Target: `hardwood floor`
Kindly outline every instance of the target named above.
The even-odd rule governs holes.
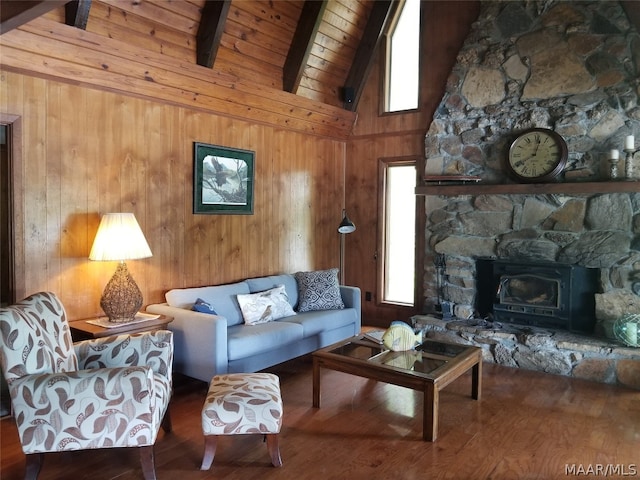
[[[506,479],[626,478],[640,477],[640,391],[489,364],[484,365],[482,401],[473,401],[470,396],[470,374],[466,374],[447,387],[440,396],[440,427],[438,441],[431,443],[422,441],[422,395],[415,391],[323,369],[321,409],[312,408],[311,358],[305,357],[268,370],[280,376],[284,407],[284,424],[279,437],[283,466],[274,469],[261,436],[233,436],[220,439],[212,469],[207,472],[199,471],[203,448],[200,413],[206,390],[204,382],[178,381],[172,405],[173,433],[161,432],[156,443],[156,467],[158,480],[225,479],[427,479]],[[119,449],[61,453],[46,456],[39,479],[112,479],[125,480],[142,478],[137,449]],[[21,479],[24,472],[24,461],[12,417],[1,420],[1,479],[6,480]]]

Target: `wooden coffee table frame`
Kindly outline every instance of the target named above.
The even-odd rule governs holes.
[[[446,363],[429,373],[423,373],[382,364],[365,359],[351,357],[331,352],[351,343],[372,348],[372,354],[382,351],[382,346],[357,336],[313,352],[313,408],[320,408],[320,369],[324,368],[363,377],[424,392],[423,423],[423,440],[432,442],[436,440],[438,431],[439,392],[445,387],[470,369],[472,370],[472,398],[479,401],[481,397],[482,367],[482,353],[479,347],[455,345],[463,350],[455,356],[451,356],[422,351],[423,358],[441,360],[445,359]],[[434,343],[446,345],[444,341]]]

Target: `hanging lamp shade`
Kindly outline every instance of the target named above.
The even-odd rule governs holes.
[[[357,229],[356,228],[355,224],[350,220],[346,214],[346,210],[343,209],[343,218],[338,228],[338,232],[342,234],[348,234],[353,232]]]

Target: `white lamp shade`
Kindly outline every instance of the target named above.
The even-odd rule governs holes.
[[[143,233],[133,213],[107,213],[102,217],[89,257],[91,260],[102,261],[121,261],[146,258],[153,255]]]

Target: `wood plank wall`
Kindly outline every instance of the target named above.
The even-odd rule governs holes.
[[[420,113],[379,116],[380,65],[374,68],[358,108],[358,120],[348,141],[356,115],[342,109],[270,88],[277,80],[249,82],[229,72],[214,71],[192,64],[191,34],[184,36],[158,26],[151,37],[143,33],[148,26],[131,14],[137,8],[182,8],[186,31],[191,31],[194,2],[108,2],[95,3],[100,20],[87,32],[63,25],[51,14],[0,36],[2,52],[0,79],[0,112],[20,117],[23,142],[18,186],[24,199],[18,206],[19,297],[45,288],[60,294],[73,319],[99,314],[99,296],[116,265],[88,261],[87,256],[102,212],[133,210],[150,242],[154,257],[128,263],[143,291],[145,303],[158,302],[168,288],[229,282],[254,275],[337,266],[340,246],[336,228],[342,214],[343,172],[346,163],[346,205],[359,230],[346,238],[346,282],[376,294],[377,288],[377,241],[378,159],[423,155],[424,138],[433,110],[442,96],[444,84],[477,2],[425,2],[428,11],[425,59],[429,59]],[[256,213],[251,216],[195,216],[191,214],[192,143],[196,141],[256,150]],[[364,322],[383,325],[396,318],[406,319],[412,310],[379,306],[374,300],[363,304]],[[134,46],[143,40],[153,46],[139,49]]]
[[[363,293],[363,319],[369,325],[387,326],[391,320],[406,320],[420,309],[420,305],[410,308],[379,304],[379,291],[378,260],[381,254],[378,250],[380,230],[379,217],[379,193],[378,163],[383,159],[416,157],[419,161],[419,171],[423,171],[424,142],[433,114],[443,95],[446,81],[471,24],[477,17],[479,10],[479,2],[423,2],[423,81],[421,85],[421,106],[418,112],[380,115],[381,74],[383,70],[382,53],[370,76],[358,107],[358,119],[347,146],[346,203],[347,213],[356,225],[357,231],[345,237],[345,263],[346,283],[360,286]],[[421,244],[424,225],[424,204],[418,204],[417,265],[424,265]],[[373,293],[371,301],[364,301],[366,291]],[[418,270],[416,277],[420,288],[422,271]]]
[[[228,29],[214,70],[195,65],[195,36],[203,0],[125,2],[110,0],[93,2],[86,31],[64,25],[64,9],[58,9],[0,36],[0,114],[21,120],[20,165],[15,175],[20,204],[16,206],[17,298],[43,289],[59,293],[72,319],[100,314],[99,297],[116,264],[91,262],[87,258],[101,214],[111,211],[134,211],[150,243],[154,257],[128,263],[147,303],[160,302],[169,288],[230,282],[252,276],[338,266],[340,241],[336,230],[343,207],[345,143],[356,116],[353,112],[281,91],[281,70],[269,69],[258,60],[263,53],[257,46],[266,42],[280,54],[282,64],[288,48],[263,26],[279,22],[293,28],[301,2],[238,2],[234,16],[245,16],[248,24]],[[192,215],[192,144],[196,141],[256,151],[255,215]],[[245,60],[231,54],[240,48]]]
[[[42,290],[51,290],[61,296],[71,319],[100,314],[99,295],[116,268],[115,262],[89,262],[88,254],[102,213],[117,211],[134,212],[150,244],[154,257],[127,263],[142,290],[146,304],[163,301],[163,294],[170,288],[223,283],[266,274],[338,266],[340,242],[336,229],[341,218],[345,141],[317,137],[176,106],[0,70],[0,104],[3,109],[22,118],[23,141],[20,170],[23,180],[17,187],[24,199],[19,207],[24,233],[17,248],[24,251],[18,297]],[[247,149],[256,151],[255,211],[254,215],[192,215],[192,150],[194,141]]]

